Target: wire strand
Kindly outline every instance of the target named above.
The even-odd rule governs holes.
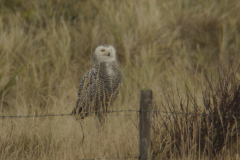
[[[187,115],[207,116],[210,117],[218,117],[234,119],[240,119],[240,114],[238,113],[236,113],[232,115],[218,116],[220,115],[213,115],[202,113],[196,113],[176,112],[158,111],[139,110],[138,110],[120,110],[116,111],[107,111],[89,112],[82,112],[82,114],[89,113],[87,114],[102,113],[113,113],[130,112],[135,112],[139,113],[144,112],[150,112],[157,113],[170,114]],[[35,118],[42,117],[46,117],[63,116],[71,116],[78,115],[78,113],[74,114],[52,114],[34,115],[18,115],[0,116],[0,118],[4,119],[5,118],[29,118],[33,117]],[[130,116],[128,115],[113,115],[109,114],[111,115],[106,115],[109,116]],[[234,115],[235,117],[232,116]],[[133,116],[132,114],[131,116]]]
[[[139,159],[139,157],[118,157],[116,158],[99,158],[85,159],[75,159],[78,160],[101,160],[106,159],[104,160],[113,159]],[[160,160],[160,159],[146,158],[142,158],[140,159],[153,160]]]
[[[114,158],[115,157],[111,158],[99,158],[85,159],[76,159],[79,160],[101,160],[106,159],[104,160],[113,159],[127,159],[134,158],[132,159],[137,159],[140,157],[120,157]]]

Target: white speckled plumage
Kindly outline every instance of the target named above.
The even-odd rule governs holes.
[[[120,69],[116,60],[116,51],[112,46],[108,45],[99,45],[95,50],[93,54],[93,61],[94,65],[92,69],[87,72],[83,77],[80,84],[76,106],[73,110],[71,114],[76,114],[77,119],[82,119],[90,114],[88,112],[94,112],[98,117],[101,124],[103,124],[105,120],[105,115],[101,112],[107,111],[108,107],[113,103],[119,91],[120,86],[121,82],[121,74]]]

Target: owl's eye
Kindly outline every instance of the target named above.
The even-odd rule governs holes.
[[[104,52],[106,50],[102,49],[101,52]]]

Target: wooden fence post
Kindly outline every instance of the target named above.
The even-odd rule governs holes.
[[[139,138],[140,136],[139,143],[139,158],[140,160],[147,159],[151,159],[150,140],[151,119],[152,100],[152,91],[150,90],[141,90],[140,102],[139,123],[140,124],[139,131]]]

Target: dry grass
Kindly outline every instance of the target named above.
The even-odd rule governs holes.
[[[218,73],[218,82],[214,81],[207,75],[205,75],[205,82],[202,89],[202,101],[197,101],[200,97],[195,97],[193,91],[192,93],[186,85],[186,92],[182,95],[178,88],[171,90],[174,92],[167,92],[163,86],[163,88],[165,97],[161,104],[156,104],[155,110],[163,111],[161,112],[155,112],[153,116],[152,127],[153,132],[152,135],[152,143],[153,157],[158,159],[165,157],[171,158],[176,157],[184,158],[190,156],[194,159],[200,159],[206,157],[211,159],[216,157],[219,158],[226,159],[237,154],[239,150],[238,146],[240,116],[239,117],[240,109],[240,86],[239,81],[232,70],[224,71],[222,68]]]
[[[204,76],[210,72],[213,80],[217,81],[217,67],[232,68],[236,73],[236,79],[240,78],[238,67],[240,60],[240,2],[236,0],[229,1],[225,0],[200,1],[180,0],[161,1],[153,0],[146,1],[142,0],[105,0],[101,1],[95,0],[51,0],[47,1],[33,0],[1,0],[0,5],[0,95],[0,115],[26,115],[71,113],[76,101],[78,86],[84,73],[92,67],[92,52],[98,44],[112,44],[116,49],[122,72],[122,87],[118,97],[112,106],[112,110],[129,109],[139,109],[139,90],[144,89],[153,89],[156,105],[161,107],[161,101],[166,100],[165,93],[172,93],[176,87],[182,97],[187,96],[185,90],[185,84],[193,95],[200,108],[204,108],[201,86],[204,84]],[[138,130],[136,126],[138,122],[137,115],[132,113],[124,113],[132,116],[108,116],[108,121],[104,129],[100,131],[95,128],[94,117],[89,117],[82,121],[82,129],[72,116],[61,117],[0,119],[0,159],[75,159],[101,157],[123,157],[127,156],[134,157],[138,156]],[[154,157],[162,157],[179,158],[176,152],[167,152],[166,145],[159,145],[159,152],[154,152]],[[196,152],[190,152],[181,159],[191,159],[198,156]],[[237,155],[225,154],[223,158],[237,159]],[[229,153],[233,151],[239,152],[238,147],[226,149]],[[163,142],[166,133],[163,129],[161,133]]]

